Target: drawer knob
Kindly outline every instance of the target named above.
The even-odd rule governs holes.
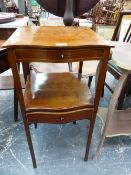
[[[64,119],[64,117],[61,117],[60,120],[63,121]]]
[[[64,58],[64,54],[61,54],[60,57],[62,60]]]

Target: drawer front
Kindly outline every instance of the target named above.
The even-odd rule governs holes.
[[[30,123],[47,123],[60,124],[67,123],[75,121],[84,119],[88,119],[90,120],[92,118],[93,108],[92,109],[90,108],[91,109],[77,111],[60,114],[58,113],[32,113],[33,114],[29,113],[27,115],[27,122]]]
[[[20,61],[38,62],[69,62],[82,61],[89,59],[87,60],[99,59],[104,57],[104,49],[102,48],[89,48],[85,49],[16,49],[15,52],[17,60]]]

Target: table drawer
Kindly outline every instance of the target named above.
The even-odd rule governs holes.
[[[75,121],[85,119],[89,119],[89,121],[92,117],[93,108],[89,108],[91,109],[80,110],[72,112],[65,113],[61,113],[61,114],[53,112],[54,113],[39,113],[41,112],[37,113],[38,112],[34,113],[27,113],[27,119],[28,123],[32,123],[36,121],[36,123],[47,123],[60,124],[67,123]],[[39,114],[39,118],[38,120],[38,116]]]
[[[25,59],[30,62],[36,61],[41,62],[68,62],[79,61],[83,60],[84,62],[83,57],[86,60],[91,60],[95,59],[100,58],[102,59],[104,56],[104,49],[102,48],[94,48],[92,52],[92,48],[88,48],[86,49],[16,49],[16,52],[15,50],[17,60],[22,61],[24,59],[25,61]]]

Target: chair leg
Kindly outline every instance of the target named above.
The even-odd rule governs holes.
[[[34,123],[35,128],[37,128],[37,123]]]
[[[14,121],[17,122],[18,120],[18,100],[15,88],[14,91]]]
[[[25,127],[25,130],[28,144],[31,156],[33,165],[33,168],[36,168],[37,167],[36,162],[34,151],[31,137],[29,127],[29,125],[25,124],[24,123]]]
[[[17,122],[18,120],[18,100],[16,91],[15,87],[15,83],[14,85],[14,121]],[[19,72],[20,70],[20,63],[18,63],[17,65],[18,67]]]
[[[104,97],[104,88],[106,84],[108,87],[107,87],[110,91],[110,86],[108,86],[106,82],[105,83],[106,77],[106,76],[105,74],[104,81],[105,82],[102,89],[101,97]]]
[[[103,84],[102,90],[101,97],[104,97],[104,86]]]
[[[119,98],[118,101],[117,110],[122,110],[123,109],[123,105],[125,97],[125,93],[122,93]]]
[[[86,146],[86,150],[84,160],[85,161],[89,160],[88,159],[89,151],[91,143],[91,142],[93,131],[95,120],[91,120],[93,121],[90,121],[90,124],[89,128],[90,126],[89,130],[87,142]]]
[[[72,72],[72,62],[69,62],[68,64],[69,72]]]
[[[123,87],[119,97],[118,99],[118,103],[117,108],[118,110],[122,110],[125,97],[128,87],[129,77],[128,77]]]
[[[94,76],[89,76],[88,87],[90,88],[93,77]]]
[[[127,90],[126,94],[127,98],[130,94],[131,96],[131,75],[130,75],[129,79],[130,77]]]

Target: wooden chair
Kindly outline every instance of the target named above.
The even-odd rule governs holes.
[[[123,9],[123,5],[124,7],[125,0],[121,0],[118,2],[114,2],[110,5],[108,6],[107,4],[103,10],[103,13],[102,18],[105,20],[103,20],[105,24],[110,25],[115,25],[118,19],[119,14]]]
[[[37,26],[41,25],[40,24],[40,20],[41,12],[40,5],[35,1],[30,0],[29,2],[29,0],[25,0],[24,2],[25,8],[25,15],[28,16],[29,16],[29,17],[32,22],[33,23]]]
[[[130,118],[131,114],[131,109],[119,110],[118,109],[121,109],[123,104],[124,97],[128,87],[129,87],[129,82],[131,82],[131,73],[128,71],[123,70],[119,68],[110,60],[108,63],[108,71],[113,69],[114,70],[109,72],[114,75],[114,77],[118,79],[118,83],[116,86],[110,101],[109,106],[108,108],[100,108],[100,110],[98,112],[98,116],[101,118],[102,122],[102,128],[100,141],[97,148],[94,158],[96,160],[100,152],[103,145],[104,141],[106,137],[112,137],[120,135],[131,135],[131,122]],[[126,55],[128,59],[129,61],[130,59],[130,54],[129,56],[130,47],[128,44],[128,49],[125,48],[127,47],[122,46],[121,47],[122,43],[119,44],[119,40],[118,43],[112,52],[112,58],[119,58],[119,60],[123,60],[124,58],[122,54],[120,53],[128,54]],[[131,37],[131,22],[124,37],[123,41],[130,41]],[[117,27],[113,36],[113,40],[115,38],[119,39],[117,37],[117,33],[118,28]],[[128,15],[130,13],[124,12],[121,17],[122,18],[124,14]],[[117,105],[117,109],[116,108]]]
[[[118,98],[120,95],[123,88],[123,86],[127,81],[129,79],[130,75],[128,72],[124,72],[122,76],[120,78],[112,96],[110,101],[109,106],[108,108],[99,108],[98,112],[98,116],[101,118],[102,122],[101,136],[100,141],[97,148],[95,153],[94,155],[94,159],[95,161],[98,157],[101,151],[102,147],[104,143],[105,138],[123,135],[126,136],[130,136],[131,134],[131,117],[130,119],[131,113],[131,108],[130,108],[123,110],[117,110],[116,107]]]
[[[5,4],[6,12],[13,13],[19,13],[19,11],[18,7],[17,7],[15,2],[13,1],[5,1],[4,4]]]
[[[123,7],[124,3],[122,0],[122,2],[118,4],[117,2],[116,6],[114,3],[108,5],[106,4],[102,1],[101,1],[97,3],[95,7],[91,10],[91,14],[89,15],[92,21],[94,31],[96,29],[96,25],[110,25],[114,26],[116,23],[118,19],[119,14]]]
[[[116,66],[112,61],[113,60],[109,60],[108,64],[108,68],[107,69],[109,73],[114,76],[114,78],[118,80],[120,77],[123,71],[123,70]],[[115,29],[112,39],[112,41],[119,40],[119,36],[120,28],[122,21],[123,17],[126,15],[131,15],[131,11],[122,11],[120,14],[120,16]],[[127,86],[130,80],[130,75],[129,78],[128,77],[126,84],[125,82],[125,86],[123,86],[123,88],[121,92],[120,96],[118,100],[118,104],[117,109],[122,109],[124,100],[127,90],[127,87],[129,86]],[[130,23],[128,28],[126,32],[125,31],[125,36],[123,38],[123,42],[130,42],[131,40],[131,23]],[[113,91],[113,90],[105,80],[105,85],[112,93]]]
[[[31,51],[27,51],[24,46],[25,52],[20,49],[16,49],[16,52],[9,48],[8,52],[9,56],[10,63],[12,68],[15,84],[24,122],[25,130],[34,168],[36,168],[36,161],[34,152],[30,133],[29,126],[34,123],[43,123],[62,124],[84,119],[88,119],[90,122],[85,157],[85,162],[88,158],[89,150],[91,142],[94,125],[95,123],[96,115],[104,81],[106,71],[106,67],[110,51],[110,46],[105,46],[105,45],[93,47],[94,48],[87,47],[82,45],[74,47],[67,46],[64,48],[54,47],[49,49],[45,47],[37,47],[33,49],[26,47]],[[87,84],[86,80],[82,79],[80,73],[74,74],[70,72],[64,73],[35,73],[30,71],[28,62],[51,62],[64,63],[89,60],[100,60],[96,74],[96,90],[94,96],[90,91]],[[17,67],[17,63],[23,62],[24,71],[25,75],[26,85],[24,94],[23,95],[20,79],[19,73]],[[96,49],[96,54],[92,54],[91,49]],[[58,56],[62,50],[65,53]],[[44,31],[43,28],[38,28]],[[95,35],[91,30],[90,32]],[[64,27],[63,30],[67,30]],[[40,30],[38,34],[41,34]],[[34,54],[31,54],[33,50]],[[70,27],[68,30],[70,31]],[[71,32],[71,36],[73,35]],[[65,57],[62,56],[65,55]]]
[[[118,16],[118,21],[117,21],[115,29],[111,40],[113,41],[117,41],[119,40],[119,36],[122,22],[123,17],[127,15],[127,16],[131,15],[131,10],[122,10],[120,13],[119,18]],[[119,68],[112,62],[111,58],[108,62],[107,71],[111,73],[114,77],[114,78],[118,80],[120,78],[122,71],[123,70]],[[126,94],[126,90],[127,84],[124,85],[126,86],[124,86],[122,91],[121,92],[118,102],[118,107],[116,108],[121,109],[122,109],[125,95]],[[127,28],[127,33],[125,33],[125,36],[123,38],[123,42],[128,42],[130,41],[131,33],[131,26],[129,26],[128,30]],[[105,81],[105,85],[110,91],[111,92],[113,93],[113,90],[107,82]],[[89,76],[89,85],[91,85],[92,80],[93,76]],[[103,90],[102,97],[104,94],[104,87]],[[129,83],[128,79],[127,82],[128,83]],[[104,79],[106,80],[106,78]]]

